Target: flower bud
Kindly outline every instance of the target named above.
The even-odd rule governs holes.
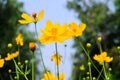
[[[34,42],[30,42],[29,45],[29,47],[33,52],[36,48],[36,44]]]
[[[88,47],[91,47],[91,43],[87,43],[86,46],[86,47],[90,48]]]
[[[99,36],[97,39],[100,43],[102,41],[102,37]]]
[[[8,48],[11,48],[12,46],[12,44],[10,43],[8,43]]]
[[[32,15],[33,18],[36,19],[36,14],[37,16],[36,12],[33,12]]]

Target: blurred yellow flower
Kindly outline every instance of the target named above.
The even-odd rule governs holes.
[[[4,61],[5,63],[4,59],[1,59],[1,54],[0,57],[0,67],[1,69],[4,65]]]
[[[68,26],[69,25],[65,24],[61,26],[60,25],[59,23],[52,24],[52,23],[49,19],[46,23],[46,26],[44,30],[40,30],[43,35],[41,37],[40,35],[39,41],[44,44],[55,42],[63,42],[71,36],[68,35],[70,35],[68,30]]]
[[[94,54],[96,55],[92,58],[95,60],[100,63],[107,62],[111,62],[113,59],[113,57],[111,57],[107,56],[107,52],[103,52],[99,55],[98,55]]]
[[[85,70],[85,66],[83,65],[81,65],[80,68],[81,71],[84,71]]]
[[[75,37],[81,36],[86,27],[86,24],[82,23],[81,23],[79,27],[77,24],[78,23],[73,22],[69,24],[69,26],[71,33],[72,36]]]
[[[64,80],[65,78],[65,74],[64,73],[60,73],[59,76],[59,80]],[[58,80],[58,78],[56,79]]]
[[[22,46],[23,46],[23,38],[21,33],[19,33],[16,38],[16,44]]]
[[[55,65],[59,65],[61,62],[61,55],[59,54],[53,54],[50,59],[52,60],[50,61],[54,61]]]
[[[58,80],[58,77],[57,77],[53,74],[49,72],[48,72],[44,74],[44,77],[40,80]],[[60,73],[59,76],[59,80],[64,80],[65,78],[65,74],[64,73]]]
[[[44,10],[41,10],[38,15],[37,17],[37,15],[34,11],[32,14],[32,17],[25,13],[22,13],[21,17],[25,20],[19,20],[17,21],[21,24],[24,24],[33,23],[31,22],[36,23],[42,19],[44,15]]]
[[[49,72],[47,72],[43,75],[45,76],[40,80],[56,80],[58,79],[54,76],[55,75]]]
[[[7,61],[12,60],[12,59],[17,57],[19,55],[19,51],[17,51],[15,52],[10,54],[9,52],[7,55],[7,57],[5,57],[6,62]]]

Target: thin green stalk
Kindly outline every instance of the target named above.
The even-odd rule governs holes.
[[[40,46],[40,42],[38,41],[38,47],[40,51],[40,56],[44,69],[45,72],[47,72],[47,70],[45,66],[44,61],[42,56],[42,52]],[[37,41],[38,39],[38,35],[36,26],[36,22],[35,24],[35,30],[37,38]]]
[[[100,80],[99,79],[103,71],[103,68],[102,68],[96,80]]]
[[[91,69],[91,64],[88,63],[89,70],[90,76],[90,80],[92,80],[92,76]],[[89,59],[89,61],[90,61],[90,60]]]
[[[90,61],[96,70],[100,73],[100,72],[94,64],[91,59],[87,52],[83,46],[81,42],[80,41],[80,45],[84,51]]]
[[[20,54],[20,45],[18,45],[18,50]],[[20,56],[18,56],[18,62],[20,62]]]
[[[58,80],[59,80],[59,70],[58,59],[58,52],[57,47],[57,43],[55,43],[55,46],[57,58],[57,72]]]
[[[106,80],[107,80],[107,76],[105,68],[105,63],[103,63],[103,68],[105,79]]]
[[[11,73],[10,76],[10,80],[14,80],[12,77]]]
[[[13,57],[13,62],[14,62],[16,68],[17,80],[19,80],[19,72],[25,77],[26,80],[28,80],[28,78],[26,77],[26,74],[24,74],[25,73],[21,71]],[[19,71],[19,72],[18,71]]]
[[[35,77],[34,72],[35,74],[34,68],[35,70],[34,65],[35,67],[34,60],[34,53],[33,51],[32,58],[32,80],[35,80]]]
[[[16,72],[17,80],[19,80],[19,73],[17,69],[17,64],[13,58],[14,65],[15,63],[15,68]]]
[[[38,39],[38,33],[37,32],[36,23],[34,23],[35,25],[35,31],[37,38],[38,43],[38,47],[40,51],[40,56],[41,60],[44,70],[46,73],[48,77],[49,80],[50,80],[49,75],[47,74],[47,70],[45,66],[44,61],[42,56],[42,52],[40,47],[40,43]]]

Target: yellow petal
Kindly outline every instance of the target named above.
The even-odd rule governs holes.
[[[21,24],[27,24],[32,22],[32,21],[20,20],[17,21]]]
[[[33,18],[27,14],[25,13],[23,13],[21,17],[25,19],[26,21],[31,22],[33,21]]]
[[[4,59],[0,59],[0,67],[1,69],[4,65]]]
[[[37,20],[38,20],[38,21],[42,19],[44,15],[44,10],[43,10],[39,12]]]
[[[86,24],[82,23],[80,25],[80,30],[83,31],[85,30],[86,26]]]

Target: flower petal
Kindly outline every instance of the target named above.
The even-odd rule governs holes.
[[[33,20],[33,18],[28,15],[29,14],[24,13],[20,16],[23,18],[27,21],[32,22]]]
[[[37,20],[38,20],[38,21],[42,19],[44,15],[44,10],[43,10],[39,12]]]
[[[17,21],[21,24],[27,24],[32,22],[32,21],[20,20]]]

